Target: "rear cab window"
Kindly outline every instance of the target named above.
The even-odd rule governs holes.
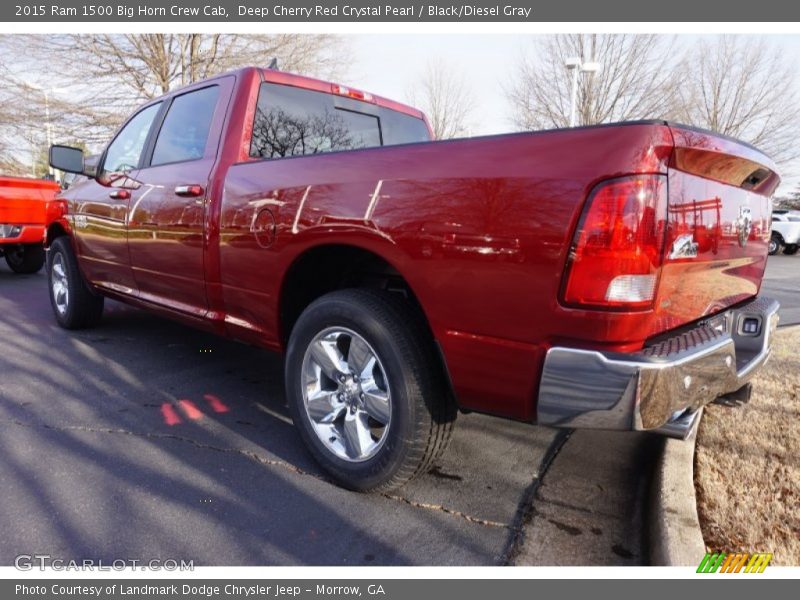
[[[286,85],[265,82],[261,84],[257,104],[250,150],[250,156],[254,158],[278,158],[408,143],[430,141],[430,135],[426,125],[422,119],[370,103],[312,90]]]

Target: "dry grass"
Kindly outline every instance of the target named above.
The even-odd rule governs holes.
[[[695,463],[695,480],[698,497],[698,507],[704,540],[710,548],[723,551],[774,552],[773,564],[800,565],[800,400],[800,326],[778,330],[771,359],[754,381],[754,392],[749,404],[733,407],[714,404],[707,407],[700,426]]]

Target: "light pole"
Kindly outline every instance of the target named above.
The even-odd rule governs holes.
[[[586,61],[577,57],[565,59],[565,66],[572,75],[570,111],[570,127],[575,127],[576,123],[577,103],[577,92],[579,77],[580,73],[591,73],[598,72],[602,69],[600,63],[591,61]]]
[[[44,95],[45,103],[46,133],[48,153],[52,143],[52,125],[50,115],[49,98],[50,94],[58,91],[62,88],[41,86],[30,82],[24,82],[24,85],[40,92]],[[55,176],[54,169],[48,165],[49,174],[53,177]]]

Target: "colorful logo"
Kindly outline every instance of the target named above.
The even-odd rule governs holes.
[[[697,569],[696,573],[737,573],[741,572],[748,573],[763,573],[771,560],[773,553],[736,553],[728,554],[721,552],[719,553],[706,553],[703,559]]]

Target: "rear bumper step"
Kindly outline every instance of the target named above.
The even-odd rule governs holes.
[[[653,431],[674,437],[685,438],[694,426],[701,407],[721,396],[737,391],[747,384],[758,369],[769,357],[773,332],[777,326],[779,302],[768,298],[758,298],[715,316],[694,328],[651,345],[639,352],[631,354],[554,347],[547,352],[539,392],[537,421],[541,424],[562,427]]]

